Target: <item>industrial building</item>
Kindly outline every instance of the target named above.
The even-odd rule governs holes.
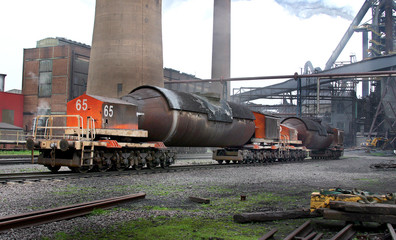
[[[315,117],[345,131],[346,144],[350,146],[358,145],[367,139],[376,136],[390,138],[389,144],[394,150],[396,135],[396,95],[395,76],[348,77],[347,74],[356,73],[386,71],[396,71],[396,52],[394,46],[396,42],[395,8],[396,4],[394,0],[371,1],[367,0],[353,20],[340,42],[327,62],[324,70],[317,68],[309,61],[305,64],[303,74],[340,75],[336,77],[307,77],[287,80],[284,82],[263,88],[245,87],[234,89],[231,97],[232,101],[249,105],[251,109],[270,113],[283,117],[290,116]],[[362,34],[362,51],[363,59],[358,62],[355,56],[351,55],[349,61],[337,62],[338,57],[353,34]],[[257,104],[260,99],[282,99],[282,104],[269,106]],[[366,14],[372,14],[370,22],[360,23]],[[363,90],[358,94],[358,86]]]
[[[15,143],[25,140],[23,125],[23,104],[24,96],[14,90],[4,92],[5,80],[6,74],[0,74],[0,132],[0,145],[2,149],[13,148],[17,148]]]
[[[24,49],[22,91],[24,97],[23,120],[23,124],[28,130],[32,129],[32,122],[36,115],[57,114],[66,114],[66,102],[84,93],[86,89],[90,51],[90,46],[62,38],[47,38],[37,41],[37,48]]]

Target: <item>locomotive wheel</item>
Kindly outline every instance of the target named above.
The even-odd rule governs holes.
[[[165,161],[161,161],[160,164],[161,168],[165,169],[169,168],[170,164],[169,163]]]
[[[147,169],[152,169],[153,168],[153,164],[151,162],[147,162],[146,165]]]
[[[129,168],[129,165],[126,165],[121,163],[117,163],[113,165],[114,169],[114,170],[121,171],[123,171]]]
[[[138,171],[142,169],[143,165],[142,167],[142,164],[136,164],[138,165],[133,165],[132,169],[133,167],[133,169]]]
[[[94,169],[98,171],[99,172],[104,172],[108,171],[111,167],[111,161],[105,158],[103,152],[95,152],[95,156],[94,161],[95,159],[96,164]]]
[[[46,165],[46,166],[51,172],[52,173],[57,173],[61,167],[62,166],[54,166]]]
[[[93,168],[89,167],[90,166],[82,166],[80,167],[69,167],[70,170],[75,173],[86,173]]]
[[[112,167],[107,165],[102,164],[98,164],[96,167],[96,170],[100,172],[105,172],[107,171]]]

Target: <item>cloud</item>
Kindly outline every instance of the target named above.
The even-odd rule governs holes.
[[[297,0],[299,1],[291,0],[275,0],[278,4],[282,6],[292,14],[300,18],[305,19],[311,18],[312,16],[317,15],[323,14],[324,15],[328,15],[332,17],[340,17],[349,20],[353,20],[354,16],[353,16],[351,8],[347,7],[339,7],[329,3],[323,0]]]

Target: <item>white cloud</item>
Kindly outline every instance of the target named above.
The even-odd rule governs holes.
[[[2,12],[0,15],[0,28],[2,32],[0,52],[0,73],[7,74],[5,90],[16,88],[21,90],[22,84],[23,48],[36,48],[36,41],[49,37],[64,37],[76,41],[91,44],[94,16],[94,0],[41,0],[37,1],[25,0],[15,0],[11,1],[0,1],[0,8]]]

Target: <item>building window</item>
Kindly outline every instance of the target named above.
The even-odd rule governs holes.
[[[122,83],[118,83],[117,86],[117,94],[119,97],[122,92],[123,84]]]
[[[51,115],[51,109],[49,108],[38,108],[37,111],[37,115]],[[47,125],[47,123],[48,117],[40,117],[37,122],[37,126],[43,127]],[[39,135],[43,135],[45,130],[43,129],[45,128],[39,128],[38,127],[37,132]],[[35,120],[34,122],[36,122]]]
[[[2,122],[14,125],[14,110],[9,110],[3,109],[2,112]]]
[[[42,60],[41,62],[40,60],[39,77],[39,86],[38,96],[41,97],[51,97],[52,91],[52,60]]]
[[[336,107],[337,105],[337,113],[340,114],[344,113],[344,104],[342,103],[337,103]]]

